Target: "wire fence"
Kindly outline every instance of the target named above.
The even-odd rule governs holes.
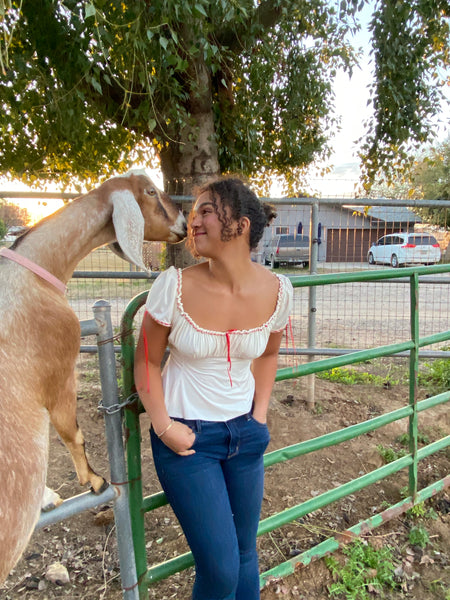
[[[360,206],[348,205],[349,200],[316,201],[316,223],[311,217],[313,203],[311,199],[273,200],[279,214],[252,255],[254,261],[268,263],[263,251],[267,242],[276,234],[309,235],[310,257],[315,243],[317,260],[306,267],[301,264],[279,265],[275,271],[294,276],[319,273],[349,272],[390,268],[390,265],[370,265],[367,259],[370,245],[382,236],[398,231],[413,232],[424,232],[433,236],[440,246],[441,262],[450,262],[450,233],[448,229],[425,224],[404,201],[395,205],[390,201],[377,201],[380,205],[367,208],[360,202]],[[361,349],[373,346],[404,341],[410,334],[410,302],[408,282],[407,278],[366,283],[357,282],[334,286],[320,286],[314,293],[314,303],[311,305],[311,289],[296,288],[292,324],[292,336],[286,339],[286,349],[305,349],[310,346],[311,314],[315,321],[314,347],[329,353],[334,349]],[[81,262],[69,286],[69,301],[80,318],[89,318],[92,304],[99,298],[106,298],[112,305],[113,326],[118,328],[123,310],[131,297],[150,287],[152,280],[116,256],[108,248],[99,248]],[[445,273],[433,276],[423,276],[419,300],[420,324],[420,335],[424,336],[450,329],[450,278]],[[165,266],[165,249],[162,243],[145,243],[144,257],[149,269],[157,271]],[[316,226],[316,236],[312,230]]]
[[[389,268],[389,265],[369,265],[368,260],[369,247],[380,237],[397,232],[422,232],[433,235],[440,247],[441,261],[450,263],[450,231],[448,227],[439,227],[424,223],[417,213],[417,208],[440,209],[443,214],[442,222],[449,223],[450,201],[435,201],[373,200],[360,200],[345,198],[292,198],[267,200],[275,205],[278,214],[271,226],[265,230],[263,239],[252,255],[253,260],[270,265],[265,254],[265,248],[270,239],[279,234],[309,236],[309,263],[306,268],[303,263],[286,265],[280,263],[276,271],[294,276],[304,274],[346,272]],[[311,289],[296,288],[292,324],[292,336],[286,340],[285,354],[313,346],[330,354],[333,349],[363,349],[371,346],[404,341],[409,334],[409,320],[410,302],[407,279],[366,283],[357,282],[336,286],[319,286],[312,294]],[[101,298],[111,302],[113,326],[118,332],[121,317],[129,300],[137,294],[149,288],[158,271],[166,266],[166,244],[152,242],[144,244],[144,261],[150,272],[146,274],[118,257],[105,247],[95,250],[79,264],[68,286],[68,300],[80,319],[90,319],[93,302]],[[430,335],[450,328],[450,278],[444,274],[421,278],[427,284],[421,286],[419,304],[421,336]],[[174,201],[182,202],[184,208],[189,207],[189,198],[175,196]],[[314,340],[311,339],[311,322],[314,318]],[[95,341],[83,340],[88,346]]]

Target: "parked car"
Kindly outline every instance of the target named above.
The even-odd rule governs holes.
[[[309,236],[305,235],[280,234],[275,236],[270,240],[263,244],[262,261],[265,265],[270,265],[272,268],[277,267],[281,264],[301,264],[308,267],[309,261]]]
[[[370,247],[367,257],[369,264],[381,263],[382,264],[389,264],[394,268],[408,264],[421,264],[430,265],[439,262],[441,258],[440,246],[434,236],[426,233],[407,233],[399,232],[382,237]]]

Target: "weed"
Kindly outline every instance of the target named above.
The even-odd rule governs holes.
[[[314,411],[317,415],[322,415],[324,411],[323,406],[320,402],[316,402],[315,404]]]
[[[407,455],[407,453],[405,450],[401,450],[397,451],[390,447],[386,447],[381,444],[377,444],[377,450],[384,461],[387,464],[392,462]]]
[[[96,382],[98,379],[98,373],[94,371],[86,371],[82,373],[81,377],[88,383]]]
[[[419,502],[412,507],[406,512],[407,516],[408,516],[415,519],[419,519],[426,516],[427,512],[427,510],[424,502]]]
[[[409,488],[406,484],[406,486],[403,486],[400,490],[400,495],[402,499],[408,498],[407,497],[410,495]]]
[[[409,533],[409,543],[414,546],[418,546],[421,548],[425,548],[429,542],[429,536],[427,530],[422,526],[419,525],[412,527]]]
[[[372,598],[374,593],[382,594],[385,588],[394,588],[396,584],[394,578],[395,565],[393,559],[393,549],[387,546],[377,549],[362,540],[357,540],[343,549],[343,553],[347,557],[345,565],[341,565],[334,557],[328,557],[324,559],[333,576],[336,581],[329,588],[330,597],[344,595],[347,600],[368,600]]]
[[[431,507],[430,507],[427,512],[425,517],[436,521],[437,520],[439,516],[437,512]]]
[[[425,371],[419,371],[418,378],[419,384],[425,387],[433,394],[437,394],[450,390],[450,359],[437,359],[430,363],[424,363]]]
[[[391,385],[399,382],[395,381],[390,381],[388,377],[384,377],[366,372],[362,372],[354,369],[337,367],[317,374],[319,378],[339,383],[342,383],[350,385],[359,384],[373,384],[378,386],[382,386],[389,382]]]
[[[396,442],[397,442],[404,446],[409,446],[409,433],[404,433],[396,438]],[[430,439],[429,436],[422,432],[418,431],[418,443],[420,443],[426,445],[430,443]]]

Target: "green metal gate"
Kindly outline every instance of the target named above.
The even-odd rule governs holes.
[[[260,575],[262,588],[270,577],[281,577],[294,572],[296,565],[306,565],[314,558],[320,558],[358,535],[378,526],[449,486],[450,474],[426,488],[418,490],[417,473],[419,461],[450,445],[450,435],[418,449],[418,413],[450,401],[450,390],[422,401],[417,402],[417,387],[419,348],[450,340],[450,330],[420,338],[418,305],[419,293],[419,276],[427,274],[450,273],[450,264],[429,267],[418,267],[291,277],[294,287],[329,285],[353,282],[366,282],[408,277],[410,281],[410,337],[408,341],[351,353],[278,370],[276,380],[291,379],[338,367],[409,351],[409,401],[405,407],[340,430],[266,454],[264,462],[266,467],[352,439],[405,417],[409,418],[409,451],[408,455],[307,501],[262,520],[259,527],[258,536],[267,533],[404,469],[409,469],[409,496],[397,504],[328,539],[305,552]],[[144,410],[137,399],[125,408],[125,420],[131,519],[140,598],[148,598],[148,586],[192,565],[193,560],[190,552],[150,568],[147,563],[144,516],[147,512],[167,504],[163,491],[144,498],[141,469],[141,434],[138,415]],[[133,396],[134,391],[133,366],[135,342],[133,331],[134,317],[146,301],[147,292],[138,295],[129,303],[122,320],[123,383],[125,397]]]

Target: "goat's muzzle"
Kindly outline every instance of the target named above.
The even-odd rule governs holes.
[[[185,238],[187,234],[187,223],[185,218],[182,212],[180,211],[176,220],[174,224],[169,228],[171,233],[170,237],[167,241],[171,243],[175,243],[179,242]]]

